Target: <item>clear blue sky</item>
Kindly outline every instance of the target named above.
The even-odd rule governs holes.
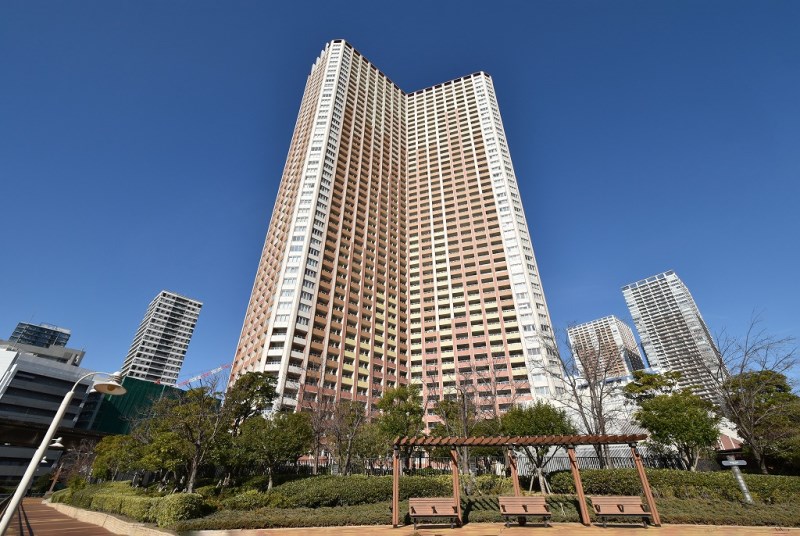
[[[493,76],[550,309],[557,327],[614,313],[629,321],[620,286],[674,268],[690,289],[712,331],[741,332],[754,309],[762,312],[770,332],[800,337],[800,29],[800,2],[767,0],[438,2],[107,1],[4,0],[0,5],[0,180],[2,200],[0,271],[0,338],[7,338],[18,321],[48,322],[73,329],[70,345],[87,349],[86,366],[108,371],[120,366],[148,303],[160,289],[170,289],[205,302],[183,370],[185,376],[232,360],[308,70],[326,41],[346,38],[403,89],[412,91],[482,69]]]

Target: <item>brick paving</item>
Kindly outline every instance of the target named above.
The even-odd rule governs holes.
[[[14,517],[5,536],[29,536],[28,522],[34,536],[68,536],[72,535],[89,536],[101,536],[112,535],[113,533],[101,527],[78,521],[43,504],[41,499],[24,499],[22,505],[23,510],[27,517],[27,524],[24,516],[20,525],[19,514]]]
[[[499,523],[469,523],[463,527],[452,529],[447,526],[426,525],[417,529],[418,536],[613,536],[784,536],[800,536],[800,528],[709,526],[683,525],[665,525],[659,528],[651,527],[646,529],[640,525],[610,525],[605,529],[599,526],[585,527],[576,523],[553,523],[548,529],[540,525],[516,526],[506,527]],[[394,529],[389,526],[363,526],[359,527],[342,527],[287,529],[233,530],[195,531],[194,536],[374,536],[410,536],[415,534],[413,527],[409,526]]]
[[[660,528],[653,527],[646,529],[639,525],[610,525],[605,529],[599,526],[585,527],[576,523],[553,523],[549,529],[536,524],[523,527],[513,525],[507,528],[499,523],[471,523],[459,528],[452,529],[443,525],[422,525],[415,531],[418,536],[569,536],[648,536],[800,536],[800,528],[715,526],[695,525],[665,525]],[[399,536],[411,536],[416,534],[412,525],[395,529],[390,526],[356,526],[351,527],[302,528],[294,529],[222,530],[196,531],[192,535],[201,536]],[[113,533],[101,527],[76,520],[42,503],[40,499],[26,499],[23,504],[35,536],[75,535],[86,536],[109,535]],[[16,519],[5,536],[20,536]]]

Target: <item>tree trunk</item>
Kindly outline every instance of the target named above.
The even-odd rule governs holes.
[[[343,471],[345,475],[350,475],[351,456],[352,444],[352,437],[348,440],[346,454],[345,458],[344,471]]]
[[[548,484],[546,482],[543,471],[541,467],[537,466],[536,472],[538,481],[540,486],[540,491],[544,494],[549,494]]]
[[[194,486],[199,464],[199,460],[196,456],[191,460],[190,469],[187,481],[187,493],[194,493]]]
[[[270,491],[273,487],[273,474],[272,467],[267,468],[268,478],[268,486],[267,490]]]
[[[752,454],[759,467],[760,472],[763,474],[769,474],[768,469],[766,465],[766,461],[764,457],[759,450],[751,448]]]

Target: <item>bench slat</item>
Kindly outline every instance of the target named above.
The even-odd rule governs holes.
[[[605,518],[614,516],[623,517],[627,516],[634,517],[640,517],[645,519],[645,527],[647,518],[652,518],[652,514],[646,507],[640,496],[590,496],[590,500],[597,516],[603,519],[603,526],[605,526]]]
[[[508,520],[513,517],[523,518],[519,521],[521,522],[529,516],[537,516],[545,518],[545,524],[547,524],[547,519],[551,517],[551,513],[544,497],[538,496],[515,496],[511,497],[498,497],[501,513],[507,520],[506,526],[510,525]]]

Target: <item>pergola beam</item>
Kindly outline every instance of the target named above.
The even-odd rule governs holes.
[[[401,447],[450,447],[450,462],[453,478],[453,495],[456,505],[459,525],[463,522],[460,501],[460,485],[457,447],[472,446],[492,446],[507,448],[511,468],[515,495],[520,496],[521,492],[516,458],[512,450],[517,447],[534,446],[551,446],[564,447],[567,452],[575,485],[581,522],[587,526],[591,523],[587,506],[575,449],[579,445],[601,445],[624,444],[630,446],[635,465],[640,478],[647,503],[653,515],[653,521],[656,526],[660,526],[660,520],[652,493],[636,444],[648,437],[643,434],[630,434],[626,435],[577,435],[517,436],[453,437],[441,437],[419,436],[397,437],[394,442],[393,455],[393,482],[392,523],[394,527],[399,527],[399,494],[400,462],[399,452]]]
[[[501,436],[479,437],[445,437],[415,436],[399,437],[395,439],[394,446],[404,446],[435,447],[444,446],[448,447],[481,446],[516,447],[527,446],[602,445],[620,444],[626,445],[647,439],[645,434],[629,434],[627,435],[560,435],[538,436]]]

